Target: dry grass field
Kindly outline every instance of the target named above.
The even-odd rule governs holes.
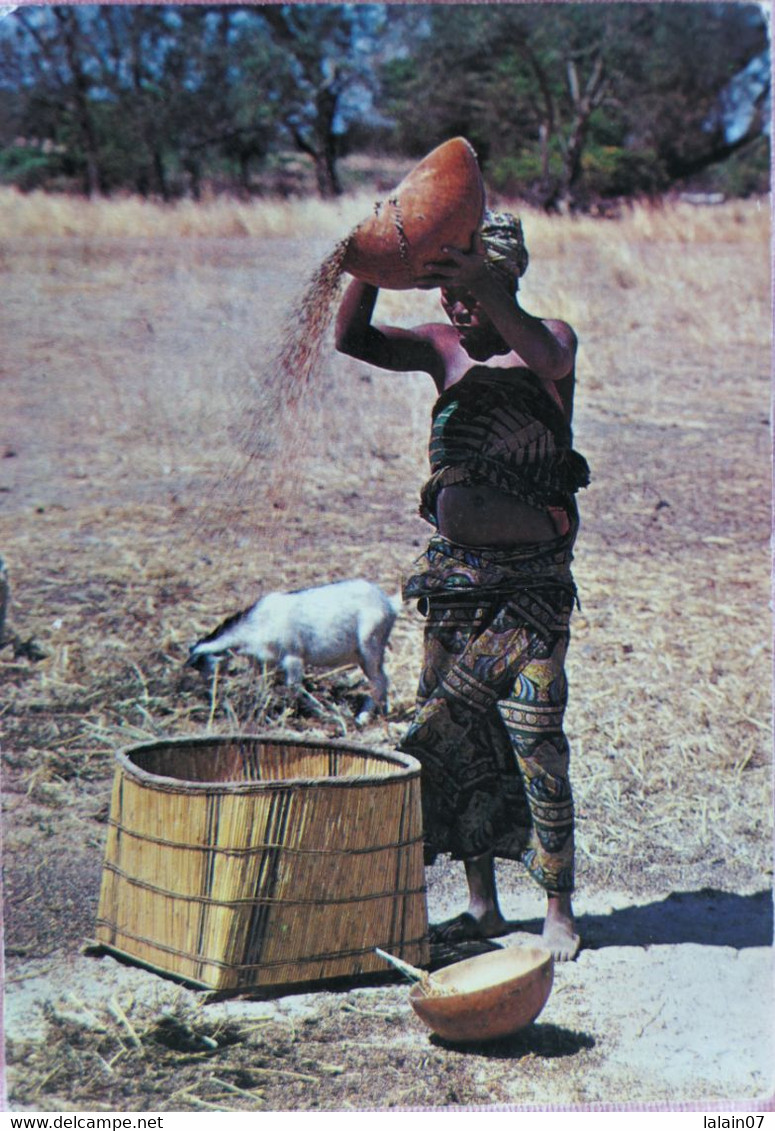
[[[339,204],[215,201],[166,208],[133,200],[89,203],[0,192],[3,406],[0,416],[0,550],[10,576],[11,600],[0,659],[5,863],[6,1028],[10,1107],[17,1110],[284,1110],[608,1103],[725,1102],[773,1093],[770,1016],[772,841],[770,551],[770,215],[766,202],[638,207],[607,220],[522,214],[532,261],[521,292],[528,311],[568,319],[580,337],[575,438],[593,468],[574,568],[583,606],[574,616],[568,721],[578,815],[579,910],[586,946],[576,963],[557,971],[555,993],[539,1023],[513,1041],[466,1055],[427,1038],[398,985],[212,1010],[188,990],[129,968],[111,991],[102,982],[118,963],[81,954],[93,934],[114,750],[156,736],[280,728],[394,747],[411,714],[422,621],[409,607],[396,624],[387,663],[393,695],[388,721],[356,734],[353,721],[365,690],[353,672],[310,673],[309,686],[328,709],[323,719],[292,708],[273,684],[235,660],[212,694],[183,664],[192,640],[265,591],[363,575],[393,592],[427,536],[416,509],[433,393],[427,376],[383,374],[336,355],[328,338],[303,396],[278,361],[293,308],[313,270],[370,207],[373,196],[349,197]],[[512,864],[500,869],[505,909],[538,929],[540,894]],[[409,324],[436,316],[435,294],[391,291],[380,296],[379,318]],[[428,871],[430,915],[459,907],[464,891],[458,870],[441,863]],[[708,1023],[727,1044],[704,1045],[698,986],[717,986]]]

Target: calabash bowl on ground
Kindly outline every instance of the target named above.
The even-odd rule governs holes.
[[[419,984],[412,988],[409,997],[415,1012],[437,1035],[451,1042],[471,1042],[491,1040],[512,1034],[529,1025],[540,1013],[548,1000],[553,983],[554,963],[550,951],[536,947],[511,946],[468,959],[437,971],[431,976],[431,985],[438,991],[429,993]]]

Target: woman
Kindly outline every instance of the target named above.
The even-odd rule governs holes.
[[[568,745],[561,727],[567,696],[564,666],[575,589],[569,565],[579,520],[573,494],[590,479],[586,462],[570,445],[576,339],[566,322],[527,315],[517,301],[518,281],[529,263],[520,223],[511,214],[487,214],[470,250],[443,248],[445,260],[428,264],[418,288],[439,287],[447,320],[405,329],[371,323],[379,290],[356,280],[347,289],[337,318],[337,349],[389,371],[427,371],[438,389],[430,440],[431,477],[422,492],[421,512],[437,529],[403,592],[427,615],[424,659],[415,718],[400,747],[421,761],[426,863],[443,851],[464,862],[469,889],[468,911],[431,929],[431,939],[449,942],[502,935],[512,930],[499,909],[493,858],[520,859],[548,894],[543,942],[559,960],[574,958],[579,946],[571,902],[574,879],[573,810],[568,771]]]

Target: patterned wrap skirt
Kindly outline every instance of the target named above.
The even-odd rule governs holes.
[[[436,534],[404,584],[404,597],[415,600],[425,617],[424,652],[415,717],[399,748],[417,758],[422,765],[422,798],[426,863],[432,863],[441,852],[463,861],[491,851],[497,857],[520,860],[547,893],[571,892],[574,885],[573,803],[569,775],[569,749],[562,725],[568,695],[564,666],[569,639],[569,623],[576,596],[570,565],[579,518],[573,506],[571,531],[557,540],[505,550],[462,547]]]

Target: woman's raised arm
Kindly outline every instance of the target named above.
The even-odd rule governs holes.
[[[371,323],[379,291],[377,287],[355,279],[348,287],[341,302],[336,321],[335,340],[336,348],[341,352],[384,369],[401,372],[421,371],[435,375],[440,366],[440,357],[434,342],[434,326],[430,325],[410,329]]]

